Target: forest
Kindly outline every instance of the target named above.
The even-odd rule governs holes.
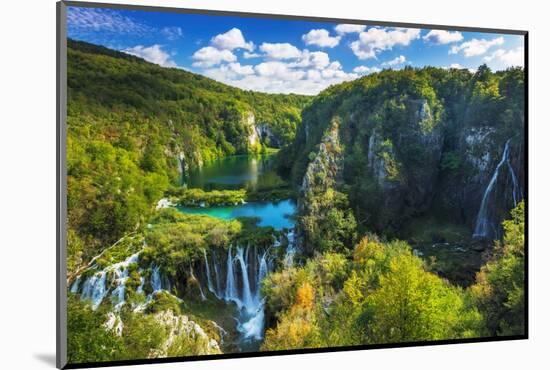
[[[484,64],[474,73],[466,69],[418,68],[389,69],[329,87],[314,97],[245,91],[181,69],[160,67],[133,56],[77,40],[68,40],[67,207],[68,361],[76,363],[258,351],[269,351],[523,335],[525,331],[525,220],[524,73],[522,67],[493,72]]]

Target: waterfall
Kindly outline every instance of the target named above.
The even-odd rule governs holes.
[[[288,243],[286,251],[284,258],[283,263],[286,269],[287,268],[292,267],[294,263],[294,256],[296,252],[296,249],[294,237],[294,230],[290,230],[287,235]]]
[[[109,293],[109,289],[107,285],[107,279],[108,275],[113,276],[113,280],[110,282],[114,287],[111,295],[116,303],[115,308],[120,308],[125,302],[125,286],[129,273],[128,269],[129,265],[138,261],[140,251],[130,256],[124,261],[111,265],[102,270],[97,272],[86,280],[82,287],[81,296],[81,300],[90,300],[92,303],[92,308],[93,310],[97,309],[103,300]],[[78,291],[76,287],[74,293]]]
[[[162,290],[162,282],[160,276],[160,266],[159,266],[152,268],[151,283],[151,287],[154,293],[155,292]]]
[[[236,259],[240,262],[240,266],[242,271],[242,301],[245,308],[250,314],[252,312],[254,304],[252,300],[252,296],[250,288],[250,283],[248,273],[248,265],[245,261],[243,254],[243,248],[238,246],[237,251]]]
[[[100,304],[107,293],[106,290],[106,276],[107,274],[105,270],[103,270],[88,278],[85,282],[82,289],[81,296],[81,300],[91,300],[93,310],[97,309]]]
[[[232,249],[231,245],[228,250],[227,263],[227,276],[226,280],[225,299],[234,301],[240,308],[242,304],[238,298],[237,288],[235,284],[235,277],[233,267]]]
[[[216,291],[213,286],[212,281],[210,269],[206,252],[207,251],[203,249],[203,251],[205,262],[207,278],[207,283],[209,291],[213,293],[214,295],[218,296],[217,292]]]
[[[501,160],[498,164],[484,193],[476,221],[475,230],[473,234],[473,238],[486,238],[490,236],[494,225],[491,221],[489,213],[490,197],[494,190],[502,167],[506,164],[509,171],[513,186],[512,191],[514,206],[517,204],[518,197],[520,194],[519,186],[516,175],[509,160],[510,142],[511,139],[508,139],[505,144]]]
[[[81,279],[79,275],[71,286],[70,291],[72,293],[77,293],[80,283],[80,281]]]
[[[265,251],[262,256],[260,260],[258,277],[256,285],[256,293],[255,300],[258,305],[261,300],[261,283],[267,274],[268,271],[268,267],[266,259],[267,251]]]
[[[216,254],[213,250],[212,255],[212,259],[214,267],[214,270],[216,282],[216,286],[217,294],[216,294],[218,298],[223,296],[222,292],[221,291],[221,283],[220,278],[218,265],[217,260]]]

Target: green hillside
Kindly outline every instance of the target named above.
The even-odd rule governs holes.
[[[178,183],[181,171],[199,167],[218,158],[235,154],[257,153],[267,150],[269,146],[285,146],[293,139],[301,117],[301,110],[310,100],[309,96],[266,94],[241,90],[180,69],[167,69],[123,53],[80,41],[68,40],[68,140],[67,144],[69,209],[69,249],[83,250],[82,245],[86,245],[80,258],[87,260],[104,247],[143,224],[153,207],[170,185]],[[270,134],[264,137],[258,134],[256,127],[260,125]]]

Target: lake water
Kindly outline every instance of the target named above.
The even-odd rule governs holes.
[[[255,189],[259,181],[273,174],[273,155],[237,155],[223,158],[204,166],[200,169],[190,171],[188,178],[186,180],[188,188],[200,188],[206,190],[212,190],[235,189],[244,188]]]
[[[290,199],[274,202],[254,202],[233,206],[206,207],[204,208],[177,206],[178,210],[186,213],[207,215],[224,219],[232,219],[240,217],[259,217],[259,226],[271,226],[278,230],[285,228],[291,228],[295,225],[292,217],[296,210],[296,202]]]
[[[246,188],[253,191],[258,187],[271,184],[280,180],[273,170],[273,155],[250,156],[246,155],[239,155],[225,158],[204,166],[201,170],[190,171],[187,181],[188,188],[200,188],[208,191],[213,190],[235,189]],[[240,217],[257,217],[259,221],[258,226],[271,226],[278,230],[295,227],[293,216],[296,211],[296,202],[290,198],[277,201],[250,202],[233,206],[195,207],[188,207],[178,206],[177,209],[186,213],[207,215],[224,219],[232,219]]]

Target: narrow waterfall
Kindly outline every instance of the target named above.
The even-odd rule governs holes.
[[[502,167],[506,165],[509,171],[512,182],[512,193],[514,205],[516,205],[520,195],[520,191],[517,177],[509,160],[510,142],[511,139],[508,139],[505,144],[501,160],[498,164],[484,193],[476,221],[475,228],[473,235],[474,238],[489,238],[493,232],[496,225],[492,221],[489,212],[490,198],[494,191]]]
[[[215,251],[213,251],[212,254],[212,259],[214,267],[214,273],[215,273],[217,297],[219,298],[223,296],[221,288],[222,287],[221,283],[219,270],[218,266],[217,257]]]
[[[287,235],[288,243],[286,251],[284,258],[283,263],[286,269],[287,268],[292,267],[294,263],[294,257],[296,253],[296,248],[294,234],[294,230],[290,230]]]
[[[230,300],[235,302],[239,307],[243,306],[238,297],[237,288],[235,284],[235,276],[233,266],[234,261],[232,255],[232,247],[230,246],[228,250],[227,263],[227,272],[226,283],[225,296],[225,300]]]
[[[254,309],[254,303],[252,300],[252,296],[250,286],[250,282],[248,272],[248,265],[245,261],[243,254],[244,251],[242,247],[238,247],[236,257],[240,264],[242,275],[242,300],[244,307],[248,313],[252,313]]]
[[[267,252],[267,251],[262,254],[259,265],[259,270],[256,288],[256,290],[255,301],[258,305],[261,300],[261,284],[262,280],[266,277],[268,270],[268,266],[266,258]]]
[[[156,292],[162,290],[162,281],[160,275],[160,266],[157,266],[152,269],[151,281],[151,285],[153,292]]]
[[[71,286],[70,291],[72,293],[77,293],[80,283],[81,278],[79,275],[75,280]]]
[[[218,297],[217,291],[214,289],[212,281],[210,269],[206,252],[207,251],[203,249],[203,251],[205,262],[206,271],[207,279],[208,290]]]

